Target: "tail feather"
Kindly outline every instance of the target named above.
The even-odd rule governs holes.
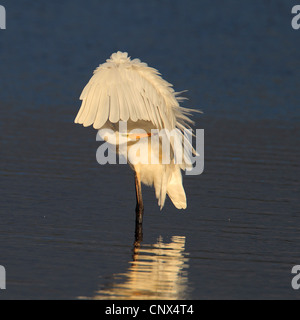
[[[182,177],[181,172],[179,166],[176,166],[176,170],[174,171],[173,172],[170,180],[167,187],[167,193],[174,205],[177,209],[186,209],[187,205],[186,196],[182,183]]]
[[[182,183],[182,178],[180,166],[172,164],[172,166],[166,165],[152,165],[154,166],[139,165],[139,169],[135,167],[136,172],[138,169],[141,173],[141,181],[145,184],[150,186],[154,184],[156,198],[158,199],[158,204],[161,210],[164,206],[167,193],[177,210],[178,209],[186,209],[187,205],[186,196]]]

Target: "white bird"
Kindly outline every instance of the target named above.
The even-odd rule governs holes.
[[[84,128],[92,125],[97,130],[102,129],[102,135],[111,129],[123,141],[116,140],[119,154],[126,156],[129,164],[135,172],[135,183],[137,204],[136,208],[137,218],[141,224],[144,209],[141,188],[141,182],[150,186],[154,185],[159,207],[163,208],[167,193],[176,208],[184,210],[187,206],[186,195],[182,183],[181,170],[192,168],[191,155],[188,151],[192,144],[183,145],[184,130],[189,128],[193,122],[189,118],[190,113],[198,110],[183,108],[178,103],[184,99],[179,94],[173,90],[172,85],[163,79],[158,71],[137,59],[131,60],[127,53],[118,51],[96,69],[93,76],[85,87],[80,97],[82,104],[74,123],[83,124]],[[169,163],[163,162],[162,158],[167,154],[160,135],[158,147],[150,143],[155,137],[152,129],[164,130],[166,136],[170,146]],[[139,143],[139,151],[128,156],[129,150]],[[120,127],[121,120],[127,123],[127,131],[123,133]],[[157,159],[146,163],[140,160],[146,154],[147,159]],[[167,132],[175,132],[172,138]],[[176,155],[181,161],[176,162]],[[140,129],[143,134],[135,130]],[[124,139],[126,143],[123,149]],[[196,152],[192,147],[192,153]]]

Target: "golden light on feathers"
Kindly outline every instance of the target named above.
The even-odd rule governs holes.
[[[130,123],[131,127],[135,126],[144,129],[148,132],[149,128],[175,130],[178,138],[183,137],[183,131],[190,128],[192,122],[188,116],[194,110],[181,107],[178,103],[185,98],[179,97],[180,93],[175,92],[171,84],[163,79],[158,71],[137,59],[131,60],[127,53],[118,51],[96,69],[92,77],[82,92],[80,97],[82,104],[74,123],[82,124],[85,128],[92,125],[96,130],[109,126],[115,128],[114,124],[124,121]],[[140,182],[150,185],[154,185],[160,208],[164,206],[166,194],[168,194],[174,205],[179,209],[186,208],[186,198],[182,183],[181,169],[187,169],[190,165],[189,160],[177,165],[172,158],[169,164],[146,164],[132,165],[136,175],[137,200],[141,202],[141,190],[139,186]],[[175,144],[170,140],[173,151],[173,157],[176,152]],[[180,148],[185,152],[185,148],[182,144]]]

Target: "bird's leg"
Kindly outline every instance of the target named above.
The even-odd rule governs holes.
[[[135,172],[135,180],[136,198],[137,202],[136,207],[136,224],[142,224],[143,218],[144,207],[143,203],[141,186],[140,173],[136,171]]]

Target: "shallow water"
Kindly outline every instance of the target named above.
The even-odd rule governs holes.
[[[3,2],[8,12],[7,30],[0,32],[0,111],[1,152],[0,157],[0,264],[6,267],[8,289],[0,291],[0,299],[288,299],[299,299],[299,293],[291,288],[291,267],[300,263],[299,172],[299,46],[299,33],[290,27],[292,1],[256,1],[246,4],[231,0],[224,9],[221,1],[150,1],[146,3],[130,0],[125,8],[122,1],[92,1],[74,1],[40,1],[25,9],[23,1]],[[152,188],[143,187],[145,210],[142,241],[135,241],[135,198],[133,173],[127,165],[99,166],[94,158],[98,145],[95,130],[72,124],[80,104],[78,98],[93,69],[118,49],[126,51],[133,57],[138,57],[160,70],[165,78],[174,84],[176,90],[189,89],[186,105],[202,109],[204,114],[195,116],[196,128],[205,128],[205,170],[201,176],[184,176],[184,185],[188,200],[188,208],[184,212],[176,210],[168,199],[162,213],[158,208]]]

